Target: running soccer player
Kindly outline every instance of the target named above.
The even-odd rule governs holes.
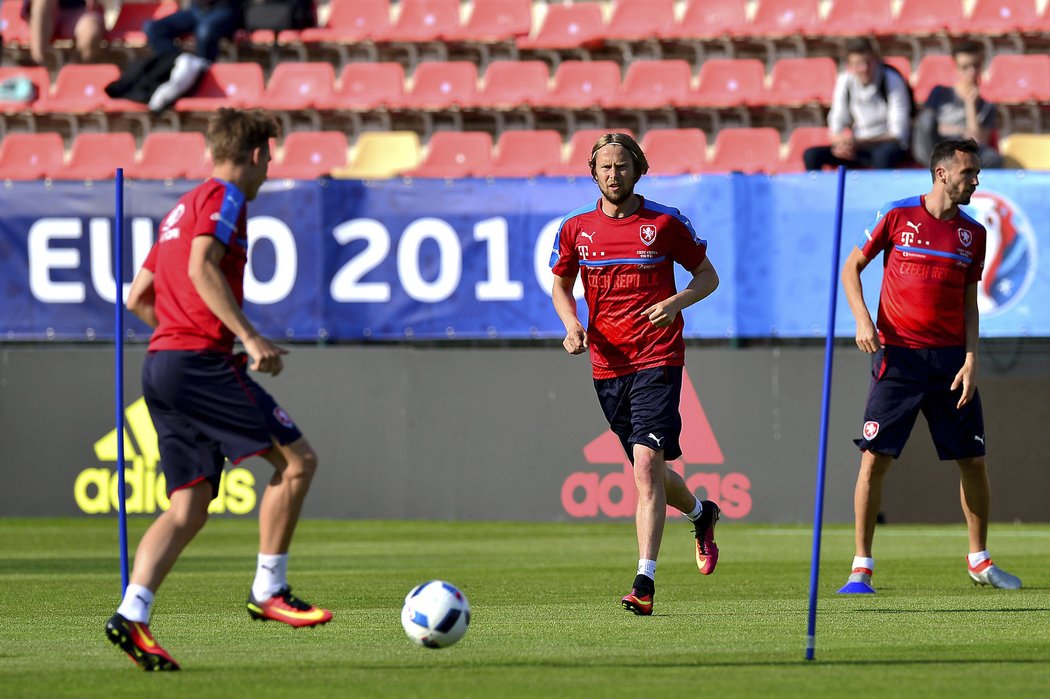
[[[620,600],[624,608],[640,616],[653,613],[656,564],[664,528],[667,504],[686,514],[694,524],[696,561],[701,574],[712,574],[719,558],[713,532],[721,510],[715,502],[697,499],[677,473],[667,467],[667,461],[681,457],[679,439],[682,425],[679,410],[685,354],[681,311],[711,294],[718,286],[718,276],[707,255],[707,243],[697,236],[687,218],[674,208],[651,202],[633,192],[636,184],[649,166],[639,145],[629,135],[605,134],[593,146],[588,166],[602,196],[596,203],[571,212],[561,224],[551,262],[555,280],[552,291],[554,307],[567,331],[562,345],[573,356],[590,350],[594,386],[604,414],[634,467],[638,499],[636,515],[639,561],[631,592]],[[581,270],[589,316],[586,330],[578,318],[573,286]],[[692,279],[682,292],[676,292],[673,268],[676,261],[692,273]]]
[[[143,368],[143,394],[155,427],[170,506],[149,528],[138,545],[130,582],[116,613],[105,624],[106,637],[146,670],[179,670],[179,664],[153,638],[148,625],[155,594],[180,554],[207,521],[209,504],[216,496],[226,458],[235,463],[252,456],[260,455],[273,465],[275,471],[260,501],[258,567],[246,606],[253,619],[279,621],[297,627],[327,623],[333,615],[294,596],[287,582],[288,549],[305,497],[317,465],[317,455],[286,412],[248,374],[246,368],[274,375],[282,372],[285,350],[259,334],[242,312],[244,268],[247,260],[246,202],[254,199],[265,180],[270,159],[269,140],[277,135],[277,124],[265,114],[222,108],[210,119],[207,136],[215,165],[212,177],[182,197],[161,224],[158,240],[132,285],[126,306],[154,329]],[[240,339],[247,354],[233,355],[234,337]]]
[[[934,185],[928,194],[890,203],[880,212],[861,246],[853,249],[842,269],[842,283],[857,325],[856,344],[862,351],[874,354],[871,386],[860,439],[854,440],[863,453],[854,496],[856,553],[851,574],[841,593],[874,593],[872,546],[885,473],[903,450],[920,410],[925,414],[940,460],[956,460],[961,472],[961,502],[969,533],[968,573],[975,583],[1006,589],[1020,589],[1022,581],[993,564],[987,549],[990,491],[986,467],[983,415],[977,385],[979,322],[977,287],[983,271],[986,241],[986,229],[959,208],[968,203],[979,182],[979,145],[972,139],[943,141],[936,146],[929,161]],[[884,269],[876,329],[864,301],[860,273],[881,252]]]

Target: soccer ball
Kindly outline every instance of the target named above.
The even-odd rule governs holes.
[[[416,643],[429,648],[442,648],[450,646],[457,642],[465,635],[470,621],[471,611],[469,603],[461,591],[448,582],[434,580],[416,586],[406,596],[401,615],[401,621],[406,634]]]

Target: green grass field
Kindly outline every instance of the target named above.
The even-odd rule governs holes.
[[[992,529],[992,551],[999,564],[1022,577],[1027,589],[1011,592],[973,587],[964,573],[965,527],[881,526],[876,541],[878,595],[864,598],[835,596],[852,558],[852,530],[836,526],[825,530],[815,663],[804,661],[811,537],[810,529],[722,523],[717,531],[722,557],[715,575],[699,577],[692,562],[690,526],[681,519],[669,524],[658,572],[655,615],[646,619],[627,614],[617,604],[633,579],[635,542],[632,524],[555,524],[303,521],[290,559],[292,584],[305,598],[332,608],[336,618],[324,628],[299,630],[249,620],[243,605],[254,570],[255,523],[228,519],[212,521],[184,555],[159,594],[151,629],[183,666],[182,673],[143,673],[103,638],[102,625],[118,603],[119,569],[115,520],[0,520],[0,696],[5,697],[558,697],[773,697],[1050,697],[1050,526],[998,525]],[[404,595],[414,584],[432,578],[450,579],[468,595],[474,611],[470,632],[457,646],[439,651],[416,647],[402,633],[398,616]],[[131,538],[134,546],[150,519],[132,519]]]

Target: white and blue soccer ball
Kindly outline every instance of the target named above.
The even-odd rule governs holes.
[[[421,584],[413,588],[406,597],[401,615],[401,621],[406,634],[416,643],[428,648],[442,648],[450,646],[459,641],[466,633],[470,622],[471,612],[469,602],[460,590],[450,583],[438,580],[433,580]]]

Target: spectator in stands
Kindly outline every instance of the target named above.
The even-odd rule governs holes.
[[[82,62],[89,63],[98,59],[105,30],[102,8],[93,0],[23,0],[22,16],[29,24],[30,57],[35,64],[44,65],[46,50],[56,35],[73,38],[78,59]]]
[[[983,169],[1002,167],[1003,159],[994,144],[996,136],[998,113],[995,105],[982,99],[979,94],[980,79],[983,66],[983,53],[980,45],[972,41],[966,41],[957,45],[952,52],[957,72],[957,78],[954,86],[938,85],[933,88],[916,120],[913,143],[913,155],[918,162],[928,162],[936,144],[944,140],[973,138],[980,147],[979,155]]]
[[[243,17],[243,0],[190,0],[188,7],[162,18],[146,22],[143,27],[148,39],[149,44],[158,55],[176,50],[175,40],[183,35],[193,33],[196,43],[195,54],[210,62],[214,62],[218,54],[220,39],[231,38],[242,25]]]
[[[866,167],[883,169],[896,167],[907,160],[909,153],[912,103],[910,87],[898,71],[882,62],[873,43],[866,38],[856,38],[845,43],[847,69],[840,74],[835,85],[828,120],[832,146],[818,146],[807,149],[803,154],[806,170],[818,170],[826,166]]]

